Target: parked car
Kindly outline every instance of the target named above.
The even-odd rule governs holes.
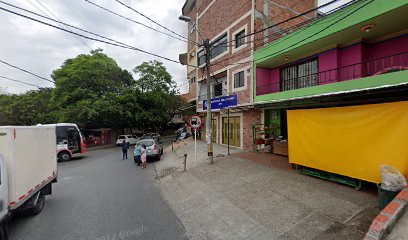
[[[179,133],[176,137],[176,139],[177,141],[189,138],[190,136],[191,135],[187,132],[183,132]]]
[[[159,142],[160,135],[156,133],[148,133],[144,134],[141,138],[142,139],[157,139]]]
[[[136,144],[138,139],[131,135],[120,135],[117,140],[116,145],[119,146],[121,145],[124,140],[128,145],[132,145]]]
[[[157,139],[150,138],[146,138],[138,142],[138,144],[143,144],[146,146],[147,154],[147,161],[152,160],[160,160],[163,153],[163,147],[159,142]]]

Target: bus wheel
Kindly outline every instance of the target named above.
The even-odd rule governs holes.
[[[61,152],[58,156],[58,159],[62,162],[69,161],[71,158],[71,156],[69,152],[63,151],[65,152]]]

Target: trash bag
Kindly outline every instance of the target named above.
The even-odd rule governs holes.
[[[392,191],[399,191],[403,189],[407,184],[407,180],[405,178],[400,172],[399,170],[393,167],[386,165],[382,165],[381,168],[381,175],[382,179],[381,188],[385,190]]]

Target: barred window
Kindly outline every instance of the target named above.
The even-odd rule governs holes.
[[[317,59],[313,60],[294,65],[286,67],[281,69],[280,73],[281,87],[281,91],[284,91],[296,89],[309,87],[318,85],[318,65]]]

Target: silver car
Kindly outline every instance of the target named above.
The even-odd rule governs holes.
[[[163,147],[159,142],[157,139],[150,138],[146,138],[138,142],[137,144],[145,145],[146,147],[147,155],[147,159],[148,161],[153,159],[158,161],[159,159],[160,161],[161,156],[163,153]]]

